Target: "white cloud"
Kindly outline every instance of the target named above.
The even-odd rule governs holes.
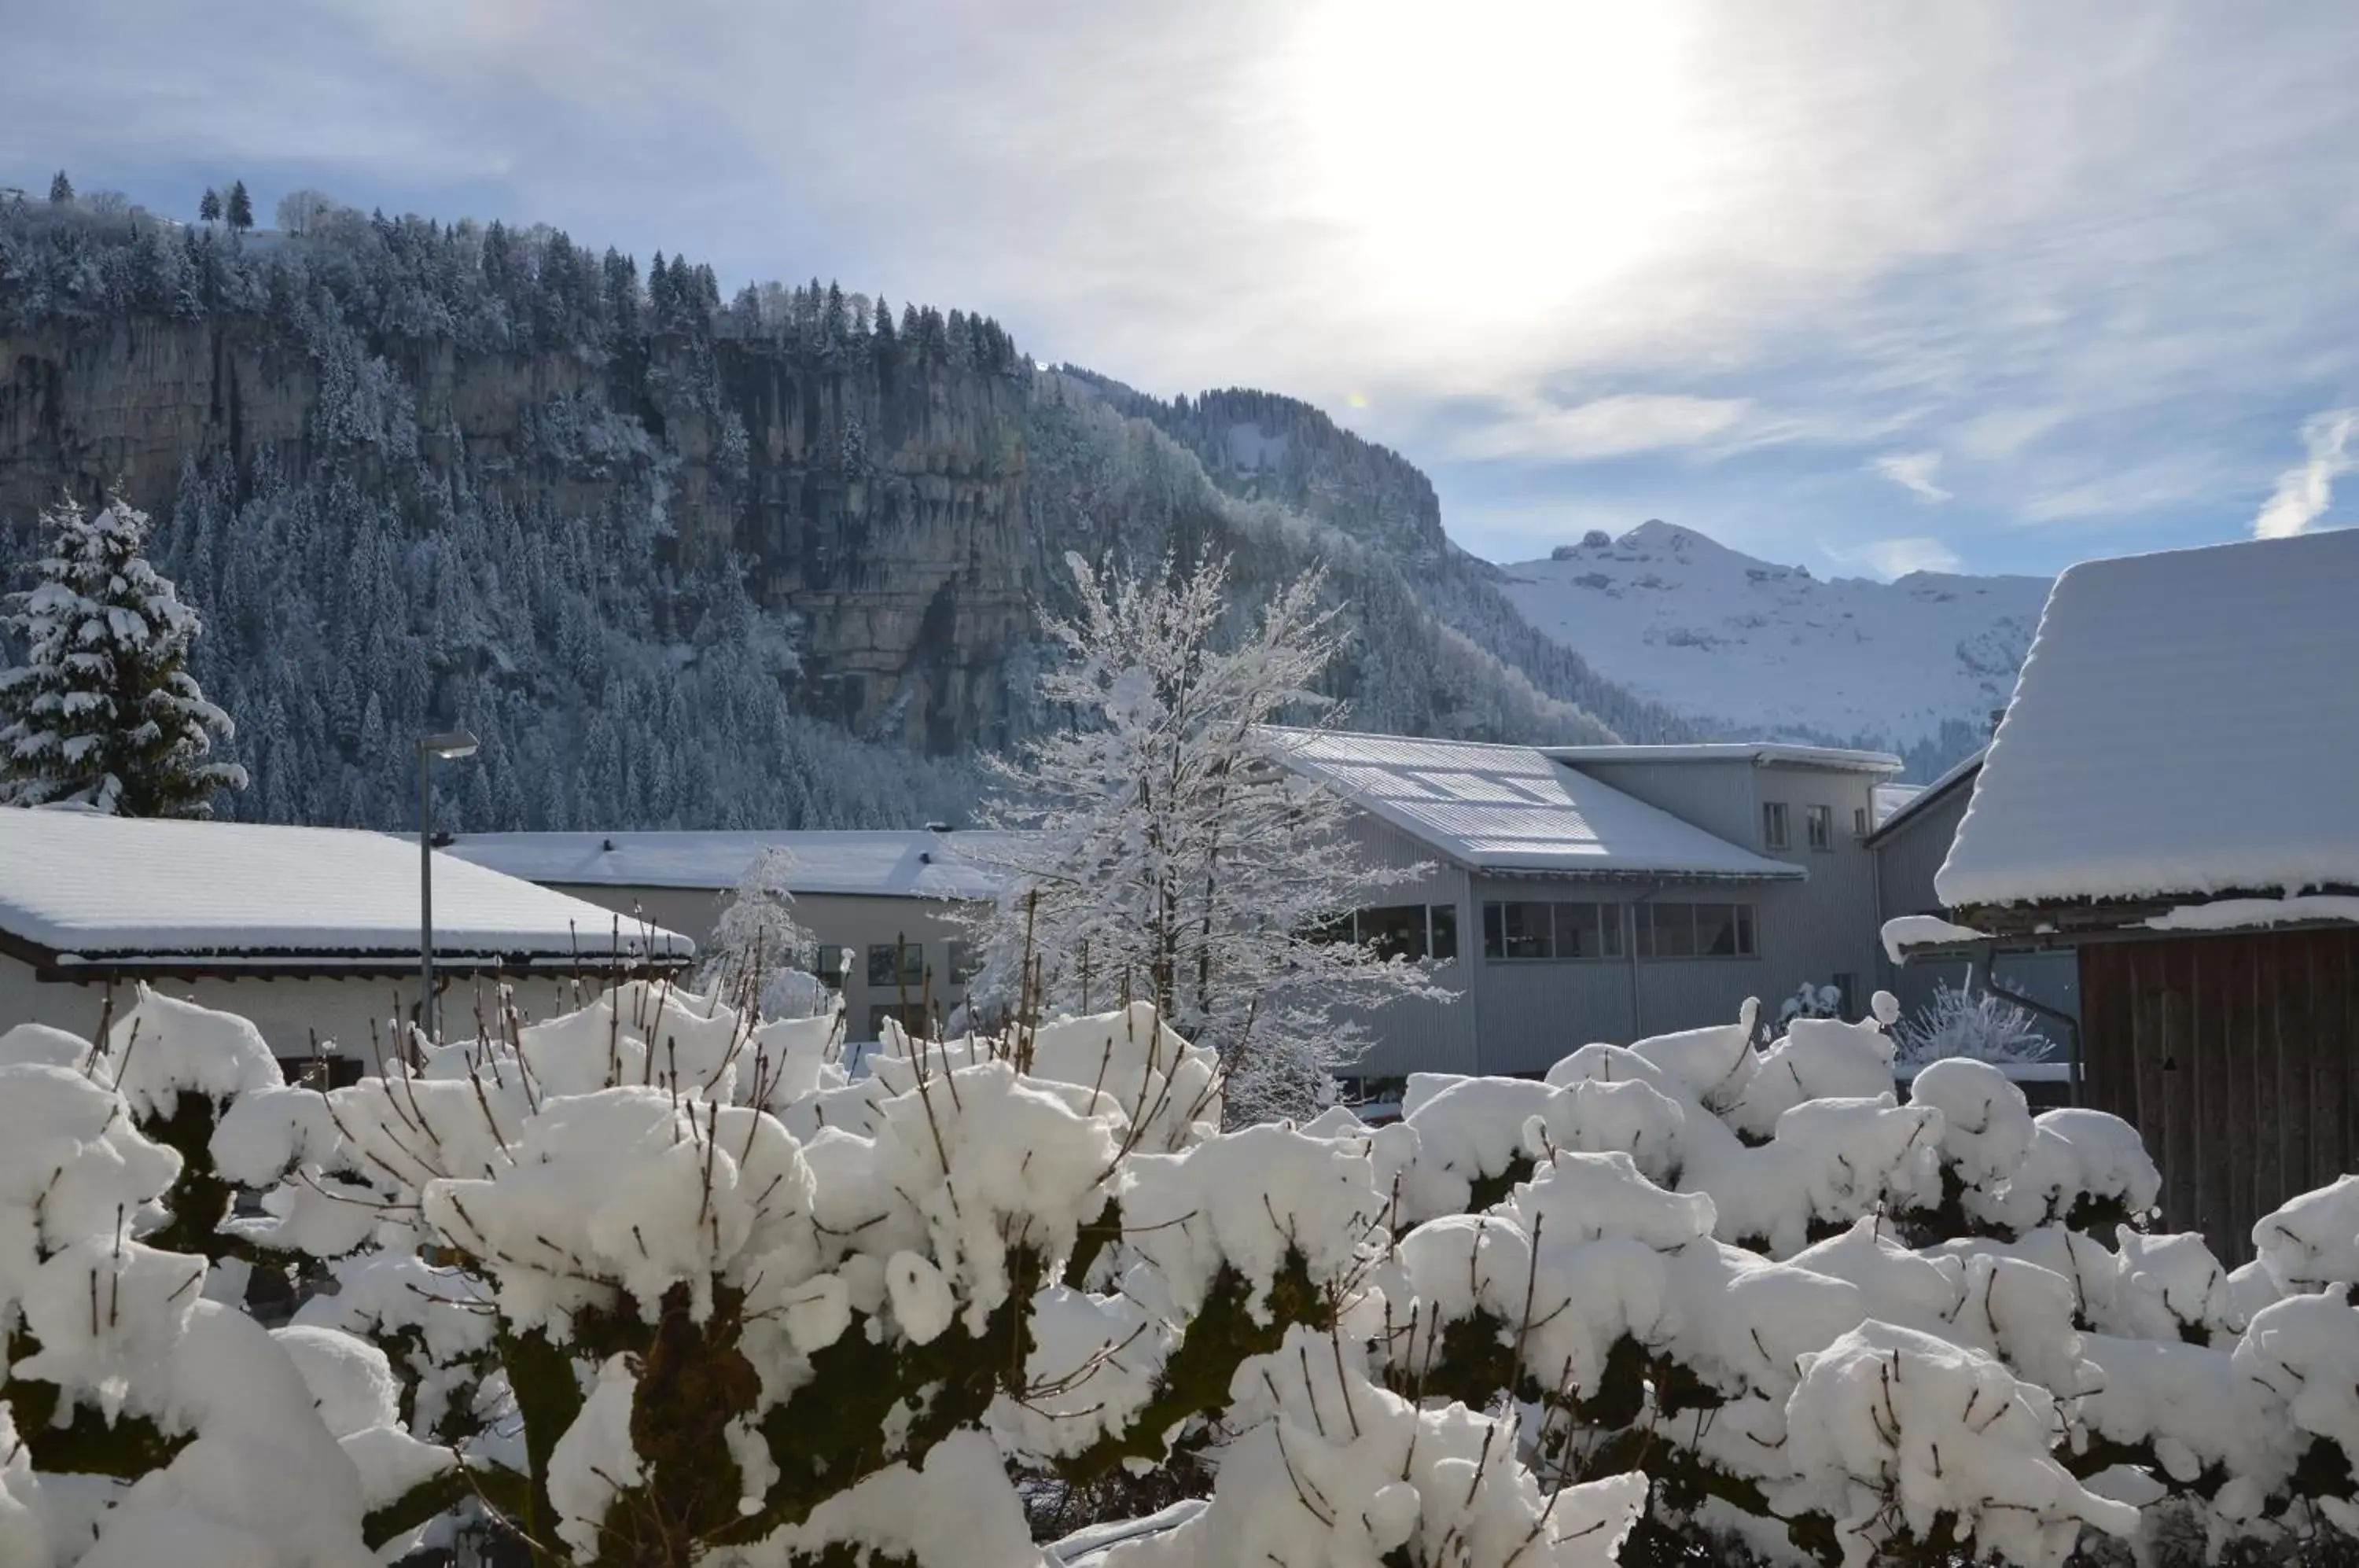
[[[1842,562],[1862,564],[1886,581],[1915,572],[1948,572],[1956,571],[1962,563],[1957,554],[1938,539],[1923,536],[1875,539],[1859,546],[1828,550]]]
[[[1915,495],[1922,502],[1937,504],[1952,498],[1952,493],[1937,485],[1935,478],[1942,462],[1942,453],[1937,450],[1923,450],[1903,453],[1889,453],[1874,459],[1869,466],[1875,472]]]
[[[2277,538],[2301,534],[2326,511],[2332,501],[2333,480],[2359,467],[2359,454],[2352,451],[2353,437],[2359,434],[2359,408],[2344,408],[2321,412],[2306,422],[2302,431],[2308,460],[2280,474],[2275,491],[2255,518],[2251,528],[2256,538]]]
[[[1500,459],[1567,462],[1587,461],[1639,452],[1695,447],[1732,431],[1751,413],[1751,400],[1713,398],[1679,395],[1631,394],[1599,398],[1565,408],[1533,400],[1459,440],[1452,455],[1468,460]]]

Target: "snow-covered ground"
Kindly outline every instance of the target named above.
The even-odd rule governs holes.
[[[1677,525],[1649,520],[1610,543],[1573,545],[1562,558],[1510,564],[1505,592],[1538,630],[1580,653],[1606,678],[1686,713],[1755,734],[1797,730],[1899,749],[1938,734],[1945,719],[1983,726],[1990,711],[2006,705],[2049,590],[2046,578],[1913,572],[1888,583],[1864,579],[1819,580],[1801,568],[1761,561]]]

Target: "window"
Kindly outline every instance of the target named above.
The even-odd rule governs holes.
[[[821,944],[818,949],[814,973],[818,978],[830,986],[838,989],[842,988],[851,950],[839,945]]]
[[[873,987],[921,986],[924,981],[922,943],[889,942],[869,945],[867,959],[867,984]]]
[[[1813,851],[1825,852],[1832,849],[1832,809],[1824,805],[1812,805],[1806,808],[1806,831],[1809,848]]]
[[[1356,939],[1382,960],[1403,958],[1414,961],[1424,959],[1427,950],[1426,905],[1417,904],[1359,910],[1356,915]]]
[[[964,986],[982,969],[982,955],[975,944],[962,941],[953,941],[949,945],[949,980],[951,985]]]
[[[1789,845],[1788,806],[1783,802],[1771,801],[1763,803],[1763,835],[1765,845],[1771,849],[1787,849]]]
[[[906,1005],[875,1005],[870,1007],[867,1039],[883,1040],[885,1023],[888,1020],[897,1021],[912,1038],[925,1039],[930,1034],[930,1024],[922,1005],[915,1002]]]
[[[1866,807],[1855,807],[1854,811],[1854,835],[1864,839],[1870,833],[1869,812]]]
[[[1315,942],[1358,942],[1371,947],[1379,959],[1452,961],[1457,955],[1456,909],[1454,905],[1409,905],[1380,907],[1341,915],[1305,932],[1305,939]]]
[[[1638,904],[1634,910],[1637,932],[1637,956],[1645,959],[1751,957],[1756,954],[1756,939],[1753,906],[1741,903],[1656,903]]]
[[[1486,958],[1507,961],[1549,959],[1593,960],[1621,955],[1620,906],[1606,902],[1487,902],[1484,907],[1484,950]]]
[[[1542,959],[1553,956],[1550,931],[1550,905],[1538,902],[1494,902],[1485,904],[1485,956],[1496,959]]]

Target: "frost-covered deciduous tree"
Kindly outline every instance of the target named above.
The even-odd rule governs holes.
[[[766,1017],[806,1017],[817,1009],[808,1006],[789,1007],[789,1002],[810,1002],[809,987],[788,976],[808,978],[816,963],[816,938],[794,918],[790,878],[794,862],[790,850],[775,846],[762,852],[739,883],[715,927],[710,953],[699,978],[702,988],[743,1010],[755,1010]]]
[[[1103,577],[1078,556],[1068,556],[1082,602],[1079,616],[1051,628],[1066,657],[1042,676],[1042,693],[1075,718],[998,768],[1000,789],[985,821],[1018,832],[1002,845],[971,853],[1011,874],[1011,888],[978,924],[986,961],[978,991],[1037,1007],[1085,1011],[1124,999],[1147,1000],[1184,1035],[1218,1051],[1230,1070],[1233,1117],[1316,1114],[1332,1068],[1349,1057],[1353,1033],[1339,1014],[1432,991],[1420,966],[1331,938],[1334,924],[1402,874],[1375,868],[1346,835],[1347,804],[1283,766],[1288,735],[1271,726],[1306,708],[1322,728],[1338,723],[1338,712],[1310,694],[1341,644],[1315,571],[1276,593],[1250,626],[1232,627],[1225,561],[1147,575]]]
[[[69,499],[44,517],[55,533],[50,554],[39,562],[37,586],[12,597],[3,626],[26,648],[23,665],[0,671],[0,797],[22,805],[70,801],[131,817],[209,816],[214,797],[246,783],[242,767],[211,758],[212,746],[234,734],[229,716],[206,699],[187,666],[201,618],[144,557],[147,517],[116,497],[88,517]]]
[[[2027,1009],[1986,992],[1977,992],[1941,982],[1929,1002],[1897,1024],[1894,1031],[1901,1061],[1914,1066],[1953,1056],[2000,1063],[2047,1061],[2053,1048]]]

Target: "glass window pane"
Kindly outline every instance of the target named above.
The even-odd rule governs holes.
[[[1430,906],[1430,955],[1437,962],[1454,961],[1458,955],[1456,917],[1458,910],[1455,905]]]
[[[1656,956],[1653,934],[1653,906],[1642,903],[1633,907],[1632,915],[1636,943],[1636,956],[1641,959],[1650,959]]]
[[[1695,929],[1693,921],[1693,906],[1683,904],[1658,904],[1652,906],[1655,955],[1663,958],[1688,958],[1695,955]]]
[[[1723,904],[1694,905],[1697,949],[1700,956],[1732,957],[1740,953],[1734,906]]]
[[[1497,902],[1486,902],[1484,908],[1484,949],[1485,957],[1493,960],[1505,958],[1504,928],[1504,906]]]
[[[840,989],[842,985],[850,950],[840,945],[821,944],[818,949],[815,971],[816,976],[828,985]]]
[[[1544,903],[1515,902],[1502,905],[1505,936],[1505,956],[1509,959],[1544,959],[1552,955],[1549,906]]]
[[[954,985],[964,985],[979,972],[982,964],[981,952],[975,943],[954,940],[949,946],[949,981]]]
[[[1372,949],[1378,958],[1387,960],[1397,957],[1420,961],[1425,955],[1425,906],[1419,904],[1377,908],[1358,912],[1358,941]]]
[[[1598,906],[1600,934],[1600,954],[1614,959],[1622,956],[1624,951],[1622,906],[1615,904],[1603,904]]]
[[[1785,848],[1789,844],[1787,807],[1783,802],[1765,802],[1763,806],[1764,836],[1765,844],[1771,848]]]
[[[1555,957],[1563,958],[1593,958],[1597,957],[1595,905],[1588,903],[1561,902],[1552,905]]]
[[[1807,808],[1806,821],[1809,846],[1814,850],[1827,850],[1832,848],[1831,808],[1823,805],[1813,805]]]
[[[1737,951],[1741,955],[1751,956],[1756,953],[1756,946],[1753,907],[1748,904],[1735,905],[1737,930]]]
[[[923,985],[923,949],[920,943],[873,943],[868,948],[867,976],[869,985],[889,987],[905,985],[913,988]],[[896,973],[896,958],[899,959],[899,974]]]

